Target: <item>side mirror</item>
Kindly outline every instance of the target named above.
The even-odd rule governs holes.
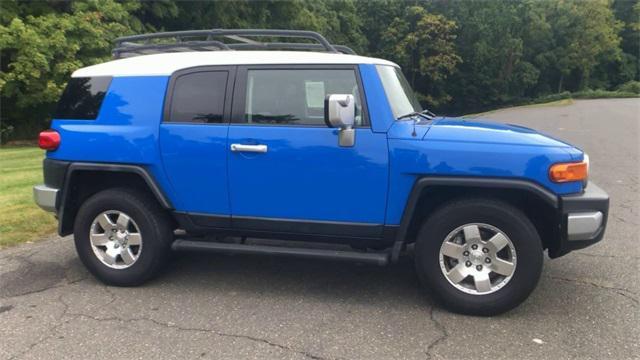
[[[355,131],[353,128],[355,121],[355,100],[353,95],[349,94],[331,94],[326,96],[324,106],[324,115],[327,126],[334,128],[339,128],[339,146],[348,147],[354,146],[355,140]]]

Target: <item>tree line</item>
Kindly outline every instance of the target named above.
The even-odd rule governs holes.
[[[421,0],[403,1],[399,0],[227,1],[208,2],[167,0],[150,2],[127,0],[46,1],[2,0],[0,4],[0,133],[3,139],[33,138],[38,130],[46,127],[53,108],[71,73],[77,68],[109,60],[114,38],[125,35],[161,31],[220,28],[261,28],[306,29],[320,32],[333,43],[347,45],[360,54],[384,58],[400,64],[424,106],[438,112],[456,114],[478,111],[569,91],[574,92],[589,89],[640,91],[640,0]]]

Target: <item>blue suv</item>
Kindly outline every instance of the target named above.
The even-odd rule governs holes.
[[[44,163],[44,184],[34,187],[35,202],[58,216],[60,236],[72,234],[80,260],[100,281],[116,286],[136,286],[158,273],[172,250],[270,254],[353,261],[383,265],[395,262],[405,252],[413,255],[418,276],[434,298],[451,311],[488,316],[506,311],[523,302],[535,287],[541,274],[544,249],[552,259],[601,241],[606,227],[609,196],[588,180],[589,157],[572,145],[520,126],[436,116],[422,108],[396,63],[355,55],[349,48],[332,44],[315,32],[280,30],[207,30],[140,35],[117,39],[113,61],[75,70],[60,100],[50,129],[40,134],[40,146],[48,151]],[[255,39],[269,39],[296,38],[295,42],[268,42]]]

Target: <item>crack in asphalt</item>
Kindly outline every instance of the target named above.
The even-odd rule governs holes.
[[[258,342],[290,352],[299,354],[314,360],[327,360],[332,359],[316,355],[303,350],[299,350],[283,345],[271,341],[266,339],[248,335],[227,333],[222,332],[211,329],[203,328],[185,327],[169,322],[163,322],[150,318],[144,317],[128,319],[123,319],[119,317],[109,317],[105,318],[101,317],[97,317],[82,313],[70,313],[67,315],[75,318],[82,317],[101,322],[105,321],[110,322],[116,321],[119,322],[132,323],[144,321],[152,323],[159,326],[180,331],[196,332],[207,333],[222,337],[242,339]]]
[[[0,299],[10,299],[45,292],[52,289],[60,288],[78,283],[87,279],[90,276],[86,275],[76,279],[70,280],[67,275],[67,271],[71,269],[65,267],[61,267],[61,270],[65,272],[64,277],[57,282],[45,287],[38,289],[28,291],[8,296],[4,296],[0,295]],[[37,265],[30,258],[39,253],[40,252],[35,250],[23,255],[15,254],[7,256],[0,258],[1,259],[12,259],[16,260],[25,264],[31,268],[35,267]]]
[[[117,317],[101,318],[79,312],[70,312],[70,306],[62,299],[65,294],[61,294],[55,301],[63,305],[63,310],[61,314],[57,319],[55,324],[47,329],[45,335],[37,341],[31,344],[23,351],[11,356],[8,360],[14,360],[23,357],[37,346],[44,343],[55,336],[60,327],[78,318],[87,318],[98,322],[105,321],[114,321],[130,323],[145,321],[167,328],[182,331],[208,333],[223,337],[242,339],[261,343],[290,352],[296,353],[313,360],[328,360],[333,359],[314,354],[310,352],[302,350],[298,350],[266,339],[248,335],[227,333],[222,332],[211,329],[186,327],[177,325],[170,322],[163,322],[150,318],[144,317],[129,319],[124,319]],[[110,300],[102,306],[108,306],[117,300],[117,295],[106,286],[102,288],[109,294]],[[70,283],[59,286],[52,287],[48,289],[67,286]]]
[[[111,299],[105,304],[101,306],[106,307],[112,304],[117,300],[117,296],[107,285],[103,286],[103,290],[109,295]]]
[[[638,256],[626,255],[613,255],[597,254],[585,252],[578,251],[574,251],[570,254],[573,254],[590,257],[601,258],[612,258],[633,259],[640,259],[640,257]]]
[[[613,291],[613,292],[626,298],[632,301],[636,306],[640,305],[640,300],[629,294],[636,294],[636,293],[627,289],[607,286],[586,280],[574,279],[567,278],[555,276],[547,276],[547,278],[555,280],[574,283],[578,284],[591,286],[596,288]]]
[[[314,360],[328,360],[328,358],[313,354],[307,351],[294,349],[265,339],[247,335],[226,333],[210,329],[181,327],[175,324],[162,322],[149,318],[124,319],[118,318],[100,318],[81,313],[73,313],[69,312],[70,307],[62,298],[61,294],[56,301],[64,306],[61,314],[52,326],[47,329],[44,336],[37,341],[32,343],[23,351],[13,355],[8,359],[13,360],[23,357],[37,346],[47,341],[56,335],[57,330],[62,326],[79,317],[83,317],[98,321],[120,321],[125,322],[148,321],[157,325],[182,331],[188,331],[210,333],[218,336],[230,338],[236,338],[263,343],[289,352],[293,352]],[[0,298],[9,299],[23,297],[29,295],[41,293],[54,289],[66,287],[80,282],[88,278],[88,275],[71,281],[66,275],[63,283],[58,283],[39,289]],[[27,255],[18,255],[3,257],[4,258],[12,258],[29,265],[33,265],[29,258],[38,252],[35,251]],[[106,285],[102,288],[109,294],[110,300],[103,306],[108,306],[117,300],[117,296]]]
[[[67,284],[57,284],[52,286],[41,289],[39,289],[18,294],[9,296],[0,296],[0,299],[11,299],[39,293],[46,292],[46,291],[67,286]]]
[[[54,325],[48,328],[44,336],[36,342],[32,343],[23,351],[13,355],[8,360],[14,360],[23,357],[31,351],[37,346],[47,341],[55,336],[59,328],[74,319],[63,320],[68,314],[69,309],[69,305],[65,303],[62,299],[64,294],[61,294],[55,301],[63,305],[63,311],[54,324]]]
[[[433,355],[433,351],[435,347],[446,340],[450,336],[444,325],[437,320],[434,315],[434,306],[431,306],[429,313],[429,318],[434,324],[437,329],[441,332],[441,336],[437,338],[428,345],[425,353],[426,355],[426,359],[428,360],[432,359]]]
[[[34,294],[42,293],[54,289],[63,288],[67,286],[75,284],[85,280],[89,277],[87,276],[78,279],[72,280],[65,279],[65,283],[58,283],[48,287],[43,288],[14,295],[8,296],[0,296],[0,299],[12,299],[26,296]]]

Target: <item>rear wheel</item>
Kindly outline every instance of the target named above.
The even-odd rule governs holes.
[[[142,283],[158,273],[165,261],[170,250],[172,235],[171,222],[167,215],[151,196],[128,189],[110,189],[98,193],[89,198],[80,208],[75,221],[74,234],[76,249],[81,260],[94,276],[107,284],[121,286],[132,286]]]
[[[422,226],[416,245],[416,268],[421,281],[428,287],[435,298],[445,307],[455,312],[476,315],[494,315],[510,310],[525,300],[535,287],[540,275],[543,261],[541,241],[533,224],[520,210],[506,203],[491,199],[457,200],[445,205],[433,213]]]

